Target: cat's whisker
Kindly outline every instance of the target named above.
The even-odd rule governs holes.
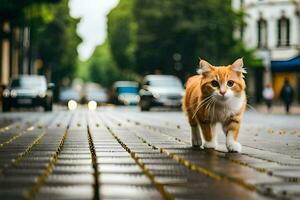
[[[211,121],[212,120],[216,117],[214,116],[215,114],[215,106],[216,100],[212,99],[211,105],[209,111],[210,113],[212,109]]]
[[[193,116],[197,113],[202,106],[209,102],[210,99],[212,95],[209,96],[205,98],[201,101],[199,102],[195,110],[196,111]],[[193,105],[195,105],[194,103]]]
[[[200,109],[202,107],[209,102],[204,102],[206,103],[199,104],[195,110],[195,112],[193,114],[192,118],[194,118],[196,116]]]
[[[209,100],[209,98],[213,95],[211,95],[207,97],[202,100],[191,105],[186,109],[189,110],[194,109],[193,106],[196,106],[194,105],[198,104],[196,108],[197,111],[198,106],[208,100]]]
[[[206,100],[202,100],[198,106],[197,106],[193,115],[192,118],[194,118],[199,111],[201,107],[207,104],[211,101],[211,97],[210,99],[211,96],[208,97],[204,99]]]
[[[253,111],[257,112],[257,111],[254,107],[249,104],[247,104],[245,105]]]
[[[213,103],[213,99],[211,99],[211,100],[206,106],[206,112],[207,110],[210,114],[212,103]]]
[[[186,84],[186,95],[184,98],[184,103],[183,107],[186,112],[191,129],[191,142],[193,146],[197,146],[201,145],[205,148],[210,148],[217,149],[217,140],[216,133],[214,128],[216,123],[221,123],[226,134],[226,147],[229,152],[241,152],[241,145],[237,140],[239,132],[240,124],[241,119],[244,113],[247,100],[245,96],[245,82],[243,79],[243,73],[245,73],[245,69],[243,67],[243,59],[237,59],[232,65],[224,66],[216,70],[216,66],[210,64],[204,60],[200,60],[199,65],[200,69],[199,74],[190,78],[189,79]],[[202,137],[200,137],[200,131],[198,128],[200,125]],[[235,77],[234,80],[230,80],[231,77]],[[201,141],[204,136],[205,140]]]

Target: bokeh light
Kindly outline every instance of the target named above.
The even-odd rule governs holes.
[[[68,109],[71,110],[75,110],[77,107],[77,102],[73,100],[69,100],[71,101],[68,101]]]
[[[89,101],[88,104],[88,109],[91,110],[96,110],[97,107],[97,103],[94,101]]]

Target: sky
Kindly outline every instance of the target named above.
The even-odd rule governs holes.
[[[103,43],[106,37],[107,26],[106,25],[107,20],[106,16],[110,11],[113,8],[118,4],[119,0],[70,0],[69,3],[70,11],[70,15],[75,18],[81,18],[80,22],[77,26],[77,31],[78,35],[82,38],[82,42],[77,48],[79,55],[80,60],[85,61],[91,56],[94,51],[95,47]]]

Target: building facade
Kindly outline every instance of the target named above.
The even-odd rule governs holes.
[[[300,0],[232,0],[232,6],[235,11],[242,11],[244,14],[244,20],[245,24],[235,31],[235,37],[241,37],[245,44],[250,49],[255,49],[257,58],[262,58],[264,66],[263,71],[262,85],[269,83],[271,83],[275,91],[275,95],[278,99],[285,78],[287,78],[295,90],[299,101],[300,75],[300,53],[299,49],[300,45]]]

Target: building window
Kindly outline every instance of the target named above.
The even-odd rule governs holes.
[[[278,46],[289,46],[290,44],[290,20],[288,18],[284,17],[283,17],[278,20]]]
[[[261,18],[260,18],[257,23],[258,31],[258,48],[267,48],[267,21]]]

